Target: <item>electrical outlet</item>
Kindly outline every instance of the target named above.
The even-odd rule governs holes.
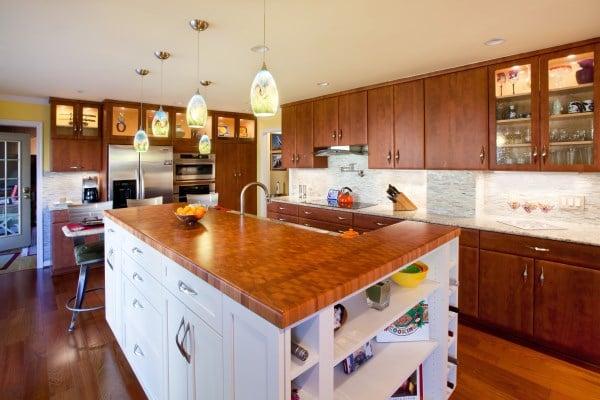
[[[585,196],[581,195],[565,195],[559,197],[559,208],[563,210],[585,210]]]

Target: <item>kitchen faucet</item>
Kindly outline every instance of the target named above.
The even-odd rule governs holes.
[[[240,195],[240,215],[244,216],[245,210],[245,193],[247,189],[255,185],[262,188],[265,193],[265,197],[267,202],[269,202],[270,198],[270,196],[268,188],[263,183],[259,182],[253,182],[246,184],[243,188]]]

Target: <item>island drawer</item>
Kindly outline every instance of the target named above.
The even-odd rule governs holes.
[[[380,228],[397,223],[403,221],[400,219],[389,217],[380,216],[358,213],[354,213],[354,225],[359,228],[369,230],[379,229]]]
[[[142,266],[156,279],[160,281],[164,276],[164,269],[163,269],[160,261],[162,256],[159,252],[147,244],[130,234],[127,233],[123,249],[124,253],[128,255]]]
[[[205,322],[214,329],[217,333],[221,334],[222,330],[222,296],[221,292],[167,257],[163,257],[163,261],[166,271],[166,280],[165,284],[167,289]]]
[[[320,208],[315,207],[299,206],[299,217],[319,221],[327,222],[335,224],[344,225],[350,227],[353,223],[353,215],[351,212],[343,211],[339,211]]]
[[[124,312],[124,320],[126,324],[133,324],[137,330],[147,336],[147,340],[153,348],[161,348],[162,333],[162,319],[161,314],[151,303],[127,278],[123,283],[124,303],[123,302]]]
[[[267,210],[270,212],[274,212],[280,214],[284,214],[294,216],[298,216],[298,211],[299,205],[284,203],[272,201],[267,204]]]
[[[329,222],[309,219],[305,218],[299,218],[299,224],[308,227],[341,233],[349,229],[350,227],[346,225],[337,224]]]
[[[274,220],[291,223],[297,224],[298,222],[298,217],[289,215],[281,214],[268,211],[267,213],[267,217]]]
[[[163,391],[163,362],[162,358],[163,350],[162,345],[158,346],[154,346],[147,340],[145,335],[135,325],[125,322],[125,354],[136,376],[150,399],[159,399],[164,398]]]
[[[480,236],[480,248],[485,249],[540,259],[600,269],[600,247],[594,246],[526,236],[516,235],[485,231],[481,231]]]
[[[162,300],[162,288],[159,282],[152,277],[149,273],[128,254],[124,254],[122,257],[122,273],[131,283],[135,287],[142,293],[143,293],[153,306],[160,311],[162,311],[164,307]]]

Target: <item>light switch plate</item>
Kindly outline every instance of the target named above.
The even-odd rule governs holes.
[[[563,210],[585,210],[585,196],[581,195],[565,195],[559,197],[559,208]]]

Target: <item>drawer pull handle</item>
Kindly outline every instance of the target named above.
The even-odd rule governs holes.
[[[135,355],[142,357],[144,357],[144,354],[139,345],[136,344],[133,351]]]
[[[132,303],[132,306],[135,308],[144,309],[144,307],[139,300],[135,299],[134,299]]]
[[[345,220],[348,218],[339,216],[336,218],[339,220]]]
[[[285,222],[287,220],[283,218],[278,218],[279,221],[281,221]]]
[[[546,248],[543,248],[535,246],[528,246],[529,249],[539,252],[550,252],[550,249]]]
[[[310,215],[313,213],[309,211],[304,211],[304,214],[306,215]]]
[[[180,280],[178,283],[178,287],[179,291],[188,295],[196,296],[198,293],[193,289]]]
[[[131,251],[133,252],[131,253],[143,254],[143,251],[141,250],[137,247],[133,247]]]
[[[110,233],[114,233],[115,232],[114,229],[110,228],[109,227],[107,231]]]
[[[302,224],[307,227],[312,227],[310,224],[306,223]]]
[[[278,207],[279,210],[285,210],[285,207]]]
[[[386,226],[386,223],[378,222],[376,222],[376,225],[379,226]]]
[[[107,259],[106,262],[110,269],[113,270],[114,270],[114,268],[111,262]]]
[[[539,276],[540,282],[540,286],[543,286],[545,278],[544,275],[544,270],[542,265],[541,269],[540,278]]]
[[[184,358],[187,362],[189,365],[191,362],[191,355],[185,350],[184,345],[187,335],[190,331],[190,327],[189,323],[185,324],[185,321],[183,317],[182,317],[175,339],[177,347],[180,353]],[[185,326],[183,337],[180,343],[179,339],[179,335],[181,331],[181,329]]]
[[[136,272],[134,272],[132,276],[133,279],[136,280],[141,281],[139,282],[144,282],[144,279]]]

